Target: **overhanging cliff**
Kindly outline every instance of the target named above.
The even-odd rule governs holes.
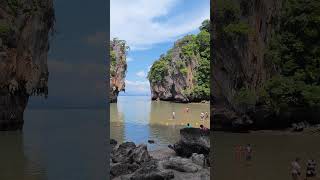
[[[47,96],[48,92],[47,82],[48,80],[47,53],[49,49],[49,34],[52,30],[54,23],[54,12],[52,0],[4,0],[0,2],[0,130],[15,130],[22,129],[23,125],[23,113],[28,101],[29,96],[36,95],[42,95]]]

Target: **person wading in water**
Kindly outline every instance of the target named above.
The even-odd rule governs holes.
[[[172,112],[172,119],[175,119],[176,116],[175,112]]]
[[[291,171],[292,179],[295,180],[300,180],[301,172],[301,167],[299,163],[300,159],[298,158],[296,158],[291,164]]]
[[[316,164],[315,160],[308,160],[306,166],[306,180],[309,178],[314,177],[316,177]]]

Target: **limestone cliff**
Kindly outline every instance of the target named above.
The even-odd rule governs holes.
[[[54,12],[52,0],[4,0],[0,2],[0,130],[14,130],[21,129],[23,125],[23,113],[28,101],[29,96],[34,95],[43,95],[47,96],[48,92],[47,84],[48,78],[47,57],[47,53],[49,49],[49,33],[51,32],[54,22]]]
[[[126,55],[128,48],[125,41],[116,39],[113,39],[110,43],[110,60],[111,58],[110,65],[110,84],[109,99],[111,103],[113,102],[117,102],[117,98],[120,91],[125,91],[125,79],[127,68]]]
[[[221,126],[225,128],[231,126],[234,122],[247,120],[240,106],[234,102],[234,98],[237,92],[243,87],[254,90],[258,89],[266,80],[270,75],[272,68],[266,66],[264,55],[266,47],[272,32],[276,27],[273,26],[273,21],[275,21],[279,12],[280,4],[278,0],[233,0],[223,1],[217,0],[217,4],[214,8],[214,37],[213,41],[214,55],[212,70],[213,86],[211,89],[213,100],[213,115],[214,128]],[[251,123],[250,120],[246,123]]]
[[[295,91],[291,94],[288,94],[291,88],[285,87],[280,87],[284,84],[294,85],[298,78],[294,77],[289,84],[287,80],[282,83],[280,80],[271,82],[272,78],[282,75],[288,77],[284,72],[294,64],[290,59],[290,64],[282,65],[277,65],[276,61],[286,61],[291,54],[288,52],[278,59],[274,58],[282,52],[274,51],[272,56],[268,56],[268,52],[273,40],[284,32],[286,28],[292,31],[292,25],[290,29],[286,27],[286,19],[293,18],[291,22],[295,23],[296,19],[293,19],[301,12],[312,12],[312,2],[316,7],[316,1],[308,1],[308,11],[300,10],[304,5],[291,4],[293,10],[289,13],[297,11],[296,15],[288,15],[284,13],[283,0],[216,0],[214,8],[213,21],[214,30],[213,43],[214,54],[211,72],[213,80],[213,84],[211,89],[213,110],[214,115],[212,120],[214,129],[231,129],[235,128],[256,129],[287,127],[293,122],[308,120],[313,118],[305,114],[298,117],[296,107],[301,106],[298,108],[304,107],[302,103],[299,104],[290,99],[310,93]],[[319,98],[314,87],[311,98],[314,104]],[[268,95],[269,100],[264,100],[262,92]],[[309,88],[304,83],[298,89]],[[281,41],[279,44],[285,47],[285,42]],[[313,84],[318,84],[320,80],[315,80]],[[284,96],[285,101],[277,101]],[[278,110],[282,108],[282,112]],[[290,5],[290,0],[287,5]],[[278,107],[271,107],[277,105]]]
[[[197,35],[188,35],[181,39],[175,42],[174,47],[168,51],[166,55],[161,55],[160,59],[153,64],[148,74],[151,90],[153,100],[158,100],[181,102],[192,102],[196,101],[209,100],[209,85],[210,79],[209,75],[210,71],[209,69],[210,63],[210,44],[209,21],[204,21],[201,28],[201,32]]]

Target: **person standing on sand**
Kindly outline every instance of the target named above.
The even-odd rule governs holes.
[[[296,158],[291,164],[291,171],[292,179],[295,180],[300,180],[301,172],[301,167],[299,163],[300,159],[298,158]]]
[[[190,112],[189,111],[189,107],[186,108],[186,113]]]
[[[207,111],[205,114],[205,120],[207,120],[209,116]]]

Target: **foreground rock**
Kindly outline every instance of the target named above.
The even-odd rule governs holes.
[[[200,154],[203,154],[207,160],[210,150],[210,131],[206,131],[204,132],[202,131],[198,128],[185,128],[180,130],[180,140],[176,143],[173,145],[173,149],[176,153],[178,156],[190,158],[194,153]]]
[[[1,1],[0,4],[0,130],[20,130],[23,126],[23,114],[30,96],[35,95],[42,95],[47,96],[48,92],[47,82],[48,80],[47,54],[49,49],[49,35],[52,30],[54,23],[54,9],[52,0],[33,1],[25,0],[17,1]]]
[[[111,158],[110,162],[111,168],[110,174],[112,179],[127,180],[164,180],[175,179],[210,180],[210,164],[205,162],[210,150],[205,149],[205,147],[210,146],[205,138],[205,134],[203,138],[198,137],[194,130],[183,130],[181,131],[183,139],[181,142],[187,142],[187,146],[190,147],[187,151],[189,153],[181,153],[183,154],[187,154],[191,153],[190,156],[180,156],[170,149],[158,150],[154,153],[150,154],[156,154],[153,158],[149,153],[146,145],[136,145],[130,141],[119,145],[115,145],[116,141],[111,139],[112,146],[114,147],[111,153]],[[206,144],[205,145],[197,148],[197,146],[200,146],[201,142]],[[203,152],[206,154],[198,154],[195,152]],[[191,136],[195,136],[192,141]]]

